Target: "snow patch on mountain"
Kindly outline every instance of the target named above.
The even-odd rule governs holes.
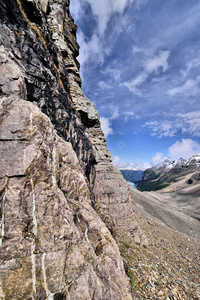
[[[158,164],[157,163],[154,167],[153,165],[153,169],[164,169],[171,170],[173,168],[183,166],[188,166],[193,165],[197,167],[200,167],[200,154],[195,154],[197,155],[194,155],[190,158],[189,159],[185,159],[181,157],[181,158],[177,160],[173,160],[169,158],[164,159],[163,161]]]

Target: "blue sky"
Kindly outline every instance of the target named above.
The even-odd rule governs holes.
[[[194,0],[100,0],[71,0],[71,13],[78,27],[77,37],[80,45],[80,54],[78,58],[81,64],[81,74],[83,82],[83,90],[86,96],[95,104],[100,116],[103,130],[107,139],[107,144],[113,158],[113,162],[117,167],[124,168],[144,169],[159,162],[166,157],[177,159],[181,157],[188,158],[192,155],[200,152],[200,40],[199,32],[200,26],[200,0]]]

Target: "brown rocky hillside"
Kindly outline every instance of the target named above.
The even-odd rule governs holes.
[[[147,236],[150,245],[146,248],[135,245],[125,236],[121,236],[121,245],[120,250],[123,257],[125,265],[128,270],[134,292],[138,299],[151,299],[196,300],[200,299],[200,226],[199,222],[173,206],[158,197],[157,193],[141,193],[132,187],[131,193],[136,219]]]

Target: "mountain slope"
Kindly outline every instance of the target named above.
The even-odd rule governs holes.
[[[156,197],[161,199],[164,197],[167,203],[169,203],[176,208],[181,209],[184,213],[189,215],[198,220],[200,220],[200,155],[195,155],[190,158],[191,159],[185,160],[181,158],[177,161],[173,161],[168,159],[153,167],[145,171],[142,180],[138,184],[138,189],[142,191],[156,191]]]
[[[190,229],[199,236],[200,230],[199,222],[193,220],[188,216],[183,216],[183,212],[179,212],[178,216],[182,216],[182,229],[180,226],[176,228],[176,224],[179,224],[175,211],[179,208],[175,209],[168,204],[167,215],[165,215],[165,201],[161,201],[155,197],[156,192],[140,192],[132,188],[131,193],[136,219],[148,237],[149,244],[148,248],[143,249],[134,245],[125,238],[121,250],[129,263],[129,267],[132,271],[132,276],[134,280],[135,289],[135,293],[139,299],[167,299],[180,300],[199,299],[200,295],[200,287],[199,272],[200,258],[199,254],[200,248],[200,240],[190,234]],[[184,229],[188,228],[189,236],[183,233]],[[179,231],[181,228],[182,232]]]
[[[142,191],[154,191],[159,190],[165,188],[171,184],[172,182],[176,182],[180,180],[185,176],[187,176],[190,174],[194,176],[192,181],[198,181],[198,172],[200,172],[200,155],[193,155],[190,159],[186,160],[182,158],[177,161],[172,161],[174,160],[167,159],[151,168],[144,171],[142,179],[138,184],[138,189]],[[187,182],[190,184],[190,181]]]
[[[167,226],[172,229],[192,237],[200,239],[200,223],[195,219],[189,216],[185,211],[185,210],[180,207],[174,202],[167,198],[164,193],[156,192],[141,192],[136,189],[131,189],[132,200],[135,205],[135,209],[136,209],[143,215],[149,217],[147,218],[152,218],[158,222],[159,224],[163,224]]]
[[[132,272],[132,276],[134,284],[135,293],[139,299],[171,299],[175,300],[182,299],[186,300],[191,299],[199,299],[200,295],[200,287],[199,272],[200,258],[199,254],[200,248],[200,223],[189,215],[177,202],[173,201],[173,196],[169,200],[166,193],[156,192],[141,192],[134,188],[131,188],[131,196],[136,218],[145,232],[148,238],[149,244],[148,248],[143,249],[132,244],[129,240],[124,238],[121,249],[129,268]]]
[[[138,170],[134,170],[120,169],[121,174],[122,174],[125,179],[126,180],[131,182],[136,183],[142,179],[143,171]]]

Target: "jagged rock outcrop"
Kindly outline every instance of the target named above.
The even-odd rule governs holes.
[[[79,71],[79,64],[76,59],[79,47],[75,39],[76,28],[69,12],[69,0],[0,0],[0,168],[0,299],[103,299],[131,299],[128,282],[117,245],[111,234],[115,236],[117,232],[125,230],[139,243],[147,245],[146,238],[134,220],[128,186],[118,170],[111,164],[111,158],[106,146],[106,141],[101,130],[98,114],[94,106],[82,93]]]

